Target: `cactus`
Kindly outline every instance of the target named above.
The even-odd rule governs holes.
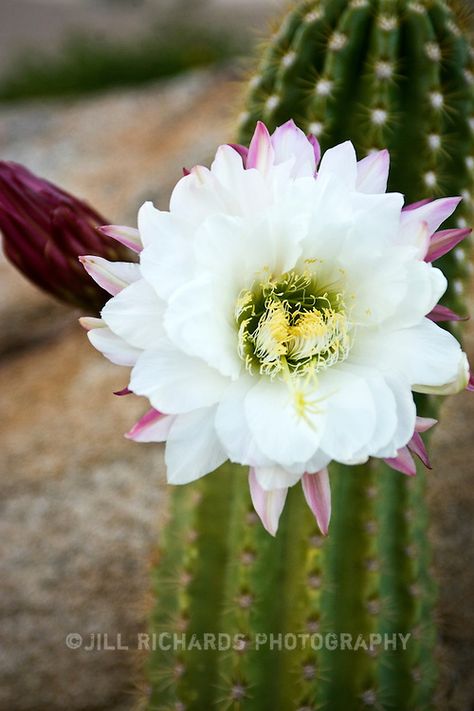
[[[252,711],[391,709],[395,711],[433,709],[436,684],[434,604],[436,593],[430,570],[424,471],[411,480],[374,461],[354,469],[332,464],[333,516],[329,538],[323,542],[298,487],[291,491],[275,540],[258,524],[250,503],[243,469],[227,463],[220,473],[173,492],[170,519],[164,531],[162,560],[152,573],[156,602],[150,625],[153,632],[186,630],[188,646],[171,651],[157,647],[147,661],[151,690],[148,708],[203,711],[213,709]],[[392,158],[390,189],[402,191],[410,203],[439,194],[464,195],[463,207],[456,213],[457,226],[465,226],[471,219],[471,189],[474,166],[473,52],[459,25],[459,15],[443,0],[315,0],[295,4],[267,46],[250,84],[239,131],[239,141],[246,144],[259,118],[272,129],[292,117],[306,131],[316,133],[324,149],[350,137],[361,157],[375,148],[389,147]],[[463,286],[469,272],[465,249],[460,247],[439,262],[452,284],[444,303],[455,310],[463,310]],[[302,642],[328,633],[347,633],[374,641],[371,649],[332,649]],[[237,640],[227,651],[203,650],[205,632],[226,633]],[[380,649],[377,635],[410,635],[405,650]],[[433,415],[434,403],[428,397],[418,403],[422,415]],[[288,633],[286,648],[279,650],[279,633]],[[273,633],[273,645],[260,643]],[[302,635],[293,649],[294,635]]]

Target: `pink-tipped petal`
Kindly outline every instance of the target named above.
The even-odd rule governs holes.
[[[471,391],[471,392],[474,391],[474,373],[470,373],[469,379],[468,383],[466,387],[466,390]]]
[[[331,514],[331,494],[328,471],[326,468],[314,474],[305,473],[302,478],[302,487],[307,503],[315,517],[322,534],[327,536]]]
[[[470,318],[467,316],[462,316],[457,314],[453,311],[447,307],[439,304],[426,316],[434,322],[453,322],[467,320]]]
[[[438,420],[431,418],[427,418],[416,416],[415,432],[423,433],[429,430],[437,424]]]
[[[316,164],[315,151],[312,144],[301,129],[297,127],[293,120],[289,120],[284,124],[276,128],[272,135],[271,140],[274,151],[274,159],[275,165],[281,164],[293,159],[294,163],[291,175],[294,177],[311,177],[315,175],[316,169]]]
[[[182,168],[183,177],[185,177],[191,174],[191,171],[185,167]]]
[[[451,229],[435,232],[431,237],[427,253],[424,261],[431,262],[435,261],[450,251],[468,236],[470,235],[472,230],[469,228],[465,228],[461,229]]]
[[[262,488],[258,481],[256,473],[254,468],[249,468],[249,487],[253,505],[265,529],[274,537],[278,529],[279,520],[285,504],[288,489],[286,488],[267,491]]]
[[[137,253],[142,251],[143,247],[138,229],[126,226],[116,225],[106,225],[98,228],[102,233],[115,240]]]
[[[99,328],[105,328],[106,326],[105,322],[101,318],[93,317],[81,317],[78,319],[81,326],[84,330],[89,331]]]
[[[416,465],[407,446],[398,451],[396,458],[385,458],[384,460],[387,465],[393,469],[409,476],[413,476],[416,475]]]
[[[455,210],[462,198],[460,197],[449,197],[434,200],[417,207],[411,206],[409,210],[402,211],[401,222],[402,232],[413,229],[417,223],[423,221],[427,223],[429,235],[432,235],[438,228]]]
[[[390,163],[390,155],[387,149],[373,153],[359,161],[357,165],[357,180],[356,187],[358,191],[370,194],[380,194],[386,192]]]
[[[113,394],[120,397],[132,394],[132,391],[127,387],[125,387],[125,388],[119,391],[115,391]]]
[[[321,148],[318,139],[312,134],[308,134],[307,138],[311,145],[312,145],[315,159],[316,168],[318,167],[321,157]]]
[[[125,437],[136,442],[161,442],[166,441],[171,427],[175,419],[175,416],[166,415],[152,408],[135,424],[129,432],[125,434]]]
[[[428,469],[432,469],[427,451],[420,434],[416,430],[414,434],[408,445],[407,445],[410,451],[416,455]]]
[[[275,155],[270,135],[265,125],[259,120],[250,144],[247,160],[247,169],[255,168],[265,174],[273,167],[274,163]]]
[[[417,209],[434,201],[434,199],[432,198],[428,198],[407,205],[402,208],[402,211],[405,212]]]
[[[247,167],[247,162],[249,151],[249,149],[245,146],[238,144],[229,144],[229,146],[235,150],[240,156],[242,160],[244,167]]]
[[[87,272],[98,285],[113,296],[117,295],[120,292],[127,286],[141,278],[140,268],[138,264],[130,262],[111,262],[101,257],[93,256],[80,256],[79,260]]]

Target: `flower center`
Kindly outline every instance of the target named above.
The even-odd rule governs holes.
[[[242,291],[236,305],[235,316],[238,329],[238,342],[239,354],[250,372],[274,376],[280,373],[300,375],[315,373],[345,359],[350,349],[349,326],[341,292],[319,287],[315,275],[292,271],[277,277],[266,275],[264,279],[255,281],[251,288]]]

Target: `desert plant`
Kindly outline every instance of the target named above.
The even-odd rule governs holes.
[[[218,474],[172,492],[170,517],[164,531],[160,561],[152,573],[156,601],[149,625],[153,633],[187,633],[188,646],[155,645],[147,666],[151,687],[150,709],[244,709],[250,711],[393,709],[411,711],[433,708],[436,687],[434,585],[431,569],[424,470],[410,479],[373,460],[354,469],[332,464],[333,515],[329,538],[324,542],[297,486],[290,491],[277,536],[273,540],[257,522],[246,488],[244,469],[227,463]],[[472,138],[474,127],[472,51],[458,12],[441,0],[319,0],[294,4],[265,48],[249,86],[239,129],[239,142],[247,144],[259,118],[272,129],[292,117],[306,131],[316,133],[324,148],[351,138],[360,156],[380,148],[389,147],[392,157],[390,188],[404,193],[409,203],[443,193],[465,197],[452,226],[465,227],[470,220],[474,155]],[[447,307],[463,312],[468,262],[465,247],[458,247],[439,261],[451,284],[444,303]],[[354,650],[305,644],[306,636],[331,633],[373,641]],[[205,632],[238,636],[228,651],[202,650]],[[406,649],[379,644],[393,635],[408,635]],[[427,396],[417,403],[423,415],[434,415],[434,402]],[[279,633],[290,635],[280,651]],[[293,634],[303,634],[293,650]]]

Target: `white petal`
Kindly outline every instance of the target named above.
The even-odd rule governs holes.
[[[291,120],[276,129],[272,136],[271,140],[275,154],[275,164],[283,163],[289,160],[293,160],[292,177],[314,176],[316,169],[316,161],[314,148],[302,130],[298,128],[292,120]]]
[[[197,166],[192,169],[190,174],[180,179],[173,191],[170,201],[170,212],[188,220],[196,227],[205,219],[211,215],[226,212],[225,196],[219,191],[217,178],[206,167]]]
[[[430,391],[434,388],[441,394],[445,387],[460,390],[466,376],[465,356],[455,338],[449,333],[425,317],[417,326],[393,331],[362,329],[354,343],[350,356],[351,361],[374,366],[387,375],[402,379],[413,389],[420,392]]]
[[[340,462],[349,462],[360,449],[370,442],[374,434],[376,425],[376,412],[371,389],[363,379],[336,367],[329,369],[320,376],[320,388],[325,398],[326,410],[326,423],[320,445],[324,452],[333,459]]]
[[[455,210],[461,200],[458,196],[454,198],[442,198],[434,200],[414,209],[405,209],[402,214],[399,241],[403,244],[412,244],[417,238],[421,223],[425,222],[430,236],[435,232],[438,228]]]
[[[378,372],[369,368],[365,368],[346,362],[342,368],[363,379],[370,390],[375,414],[375,426],[372,435],[354,455],[354,461],[360,461],[367,458],[393,441],[397,430],[398,418],[397,400],[390,386]],[[409,388],[404,384],[407,392],[412,400]]]
[[[295,405],[295,395],[288,385],[276,379],[272,380],[266,377],[261,377],[259,381],[248,394],[245,401],[245,408],[248,424],[258,446],[265,455],[283,467],[308,460],[314,453],[318,446],[324,425],[324,403],[319,408],[311,408],[311,416],[306,419],[298,415]]]
[[[208,279],[202,278],[178,289],[170,299],[165,315],[164,322],[168,336],[179,348],[189,355],[201,358],[224,375],[236,378],[241,370],[242,362],[238,355],[238,334],[233,314],[235,303],[231,303],[226,310],[225,285],[220,289]]]
[[[249,472],[249,486],[253,505],[265,529],[273,536],[275,536],[278,528],[279,520],[285,504],[287,493],[287,489],[285,488],[268,491],[264,490],[259,483],[257,475],[257,471],[251,468]]]
[[[245,170],[241,158],[231,146],[224,145],[219,148],[211,168],[212,175],[215,180],[215,188],[221,197],[222,202],[225,206],[225,210],[221,210],[220,214],[226,214],[230,216],[254,216],[271,204],[271,193],[270,186],[266,181],[264,176],[259,170]]]
[[[405,295],[397,306],[394,314],[386,322],[386,326],[391,329],[408,327],[418,324],[425,316],[431,312],[447,289],[447,280],[441,271],[430,264],[420,261],[414,261],[405,266]]]
[[[114,333],[109,328],[105,327],[103,328],[95,328],[88,331],[87,335],[92,345],[114,364],[125,366],[134,366],[142,351],[131,346],[125,341]]]
[[[277,489],[287,488],[294,485],[300,480],[302,475],[301,472],[291,472],[278,465],[270,465],[255,468],[255,472],[258,482],[264,491],[270,491]]]
[[[124,289],[106,304],[101,313],[103,319],[114,333],[121,337],[134,347],[145,349],[154,348],[160,343],[164,334],[163,322],[164,306],[154,290],[144,279],[130,285]]]
[[[326,151],[322,157],[318,172],[318,180],[328,173],[334,174],[350,190],[355,189],[357,174],[357,163],[355,150],[353,145],[349,140]]]
[[[312,456],[304,465],[304,471],[309,474],[312,474],[320,471],[328,466],[332,458],[326,454],[322,449],[318,449]]]
[[[165,299],[179,287],[190,279],[192,274],[194,261],[191,239],[191,227],[187,221],[167,212],[162,212],[153,207],[152,203],[148,202],[143,205],[139,212],[138,221],[145,247],[140,256],[140,262],[142,275],[153,287],[158,295]]]
[[[153,407],[162,412],[170,414],[180,413],[215,404],[220,399],[229,382],[217,372],[198,359],[191,358],[178,350],[170,343],[163,341],[159,350],[146,351],[141,354],[133,370],[129,387],[135,394],[145,396],[149,399]]]
[[[369,155],[357,163],[357,176],[356,187],[358,191],[366,193],[384,193],[386,192],[390,163],[390,156],[388,150],[382,150]]]
[[[254,467],[268,466],[272,464],[271,459],[265,456],[258,447],[247,422],[244,405],[246,395],[256,382],[251,376],[241,376],[237,381],[231,384],[224,394],[218,406],[216,416],[215,425],[217,433],[231,461]]]
[[[87,272],[98,285],[109,293],[113,295],[117,294],[130,284],[142,278],[139,265],[135,263],[127,262],[112,262],[101,257],[85,255],[78,258]]]
[[[179,415],[171,426],[166,445],[165,458],[167,469],[167,479],[170,484],[185,484],[195,480],[213,471],[226,461],[227,457],[215,433],[214,422],[215,408],[205,408]]]
[[[438,386],[432,386],[424,384],[415,384],[413,388],[415,392],[440,395],[448,395],[458,393],[466,389],[470,379],[470,366],[466,354],[462,353],[461,357],[458,363],[458,369],[455,376],[450,381]]]

